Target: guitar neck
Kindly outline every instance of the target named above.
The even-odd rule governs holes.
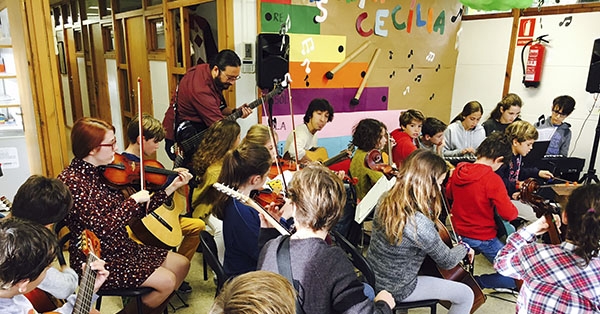
[[[100,259],[92,253],[89,253],[85,268],[82,276],[80,286],[77,295],[74,308],[73,310],[73,314],[89,314],[92,307],[92,301],[94,285],[96,277],[96,272],[92,270],[90,264],[95,261]]]

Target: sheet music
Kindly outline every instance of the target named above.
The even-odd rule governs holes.
[[[389,181],[385,176],[382,176],[370,190],[360,202],[357,206],[355,214],[355,221],[360,224],[368,216],[378,203],[381,196],[392,188],[396,181],[396,177],[392,177]]]
[[[551,127],[553,128],[545,128],[539,129],[537,130],[539,135],[538,136],[537,142],[548,141],[550,141],[553,135],[557,128]]]

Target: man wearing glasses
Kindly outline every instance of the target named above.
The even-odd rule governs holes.
[[[238,55],[232,50],[226,49],[221,51],[207,64],[201,64],[190,68],[180,81],[176,92],[166,113],[163,122],[166,133],[165,147],[170,158],[174,160],[175,156],[171,149],[174,143],[177,129],[177,140],[183,140],[207,128],[215,122],[232,113],[232,109],[227,106],[222,92],[226,90],[240,78],[241,61]],[[241,117],[245,118],[251,114],[252,110],[245,104],[235,110],[241,110]],[[176,102],[176,114],[174,108]]]
[[[571,132],[569,123],[564,122],[565,118],[569,116],[573,112],[575,105],[575,101],[570,95],[557,96],[553,101],[552,114],[548,120],[543,115],[534,126],[539,129],[555,128],[554,129],[546,155],[561,155],[567,158],[571,139]]]

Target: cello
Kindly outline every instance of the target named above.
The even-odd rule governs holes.
[[[539,218],[543,216],[548,224],[549,225],[548,234],[550,238],[550,244],[560,244],[562,241],[557,227],[554,221],[554,214],[559,214],[558,208],[554,206],[547,200],[536,193],[540,187],[539,182],[534,178],[529,178],[521,183],[520,190],[521,201],[526,204],[530,205],[533,209],[537,217]]]
[[[441,278],[458,282],[461,282],[469,287],[474,292],[474,298],[470,313],[474,313],[479,307],[485,303],[486,297],[482,290],[473,277],[471,273],[472,269],[472,264],[468,261],[468,257],[465,257],[464,261],[453,268],[449,269],[443,269],[437,266],[435,262],[428,255],[422,265],[419,274]],[[453,247],[449,231],[437,217],[434,222],[438,230],[441,239],[449,248]],[[449,214],[449,210],[445,195],[442,191],[440,191],[444,210]],[[447,301],[440,300],[440,302],[444,307],[449,308],[451,304]],[[458,239],[454,240],[458,243]]]

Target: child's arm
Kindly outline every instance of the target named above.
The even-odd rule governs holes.
[[[38,288],[49,293],[58,299],[64,299],[68,298],[72,294],[73,294],[78,286],[78,276],[76,272],[72,269],[65,266],[62,271],[57,269],[53,267],[49,268],[44,279],[40,284]]]
[[[549,227],[544,216],[526,227],[521,229],[509,237],[506,244],[498,253],[494,262],[494,268],[502,275],[517,279],[522,279],[523,274],[530,268],[530,264],[528,262],[527,254],[523,249],[524,246],[535,241],[535,236],[545,233]]]
[[[91,268],[96,271],[96,278],[94,286],[94,292],[97,292],[102,285],[109,276],[109,272],[104,268],[105,262],[102,260],[96,260],[90,264]],[[62,306],[54,311],[55,312],[65,314],[72,314],[73,310],[77,297],[77,295],[73,294],[67,298],[67,302]],[[91,302],[95,302],[98,297],[94,294]],[[82,267],[86,267],[84,263]]]

